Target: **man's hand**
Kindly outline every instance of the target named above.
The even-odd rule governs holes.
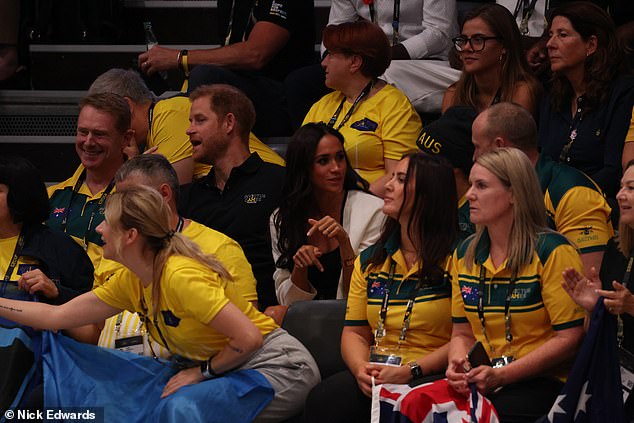
[[[39,293],[48,299],[56,299],[59,295],[59,290],[56,284],[50,279],[39,269],[36,269],[23,273],[18,281],[18,288],[23,290],[31,294]]]

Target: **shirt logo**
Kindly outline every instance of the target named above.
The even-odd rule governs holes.
[[[30,264],[19,264],[18,267],[17,274],[20,275],[21,275],[27,272],[34,270],[38,268],[36,265]]]
[[[375,122],[367,118],[363,119],[353,123],[350,128],[356,129],[360,131],[364,131],[371,132],[375,131],[378,127],[378,123]]]
[[[284,9],[284,5],[273,0],[271,4],[270,12],[270,15],[274,15],[286,20],[287,18],[287,13]]]
[[[253,194],[245,194],[244,197],[244,203],[247,204],[255,204],[261,202],[266,198],[266,194],[260,194],[257,193]]]
[[[63,207],[59,207],[61,208],[54,208],[53,213],[53,214],[55,217],[59,217],[61,215],[65,212],[65,208]]]
[[[161,312],[163,316],[164,321],[167,326],[176,327],[179,325],[181,319],[177,318],[170,310],[163,310]]]

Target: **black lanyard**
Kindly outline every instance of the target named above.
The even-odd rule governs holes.
[[[335,129],[340,130],[343,125],[349,120],[358,105],[370,92],[375,81],[371,80],[358,95],[351,107],[344,117],[342,121]],[[341,112],[346,101],[345,95],[344,98],[341,102],[333,115],[328,122],[327,126],[333,128]]]
[[[634,255],[631,253],[627,263],[623,278],[621,282],[623,286],[627,289],[629,289],[628,286],[630,280],[632,268],[634,263]],[[617,344],[620,349],[623,343],[624,335],[623,321],[621,315],[617,315]]]
[[[518,0],[515,7],[514,16],[516,18],[518,17],[521,9],[522,13],[522,17],[521,22],[519,26],[520,33],[523,35],[528,35],[529,31],[528,27],[528,23],[531,17],[536,5],[537,0]]]
[[[97,203],[97,207],[93,208],[90,217],[88,225],[83,237],[83,244],[84,250],[88,248],[87,236],[91,229],[97,211],[103,204],[114,187],[115,183],[114,178],[104,190]],[[68,206],[64,212],[62,223],[62,231],[66,232],[68,219],[72,205],[76,195],[78,194],[86,177],[86,169],[81,174],[74,186]],[[88,199],[83,207],[86,207],[89,202]]]
[[[578,129],[579,125],[583,119],[584,96],[577,97],[577,109],[572,122],[570,126],[569,133],[569,140],[563,147],[559,158],[560,162],[570,163],[571,159],[570,155],[570,151],[578,135]]]
[[[14,252],[11,260],[4,277],[3,281],[6,282],[10,281],[12,275],[18,262],[20,255],[22,249],[24,245],[24,236],[22,232],[21,232],[18,238]]]
[[[400,0],[394,0],[394,4],[392,26],[393,30],[392,45],[397,45],[399,42],[399,34],[400,12]],[[374,1],[370,1],[369,5],[370,15],[371,21],[376,24],[377,24],[376,10],[374,5]]]
[[[389,305],[389,299],[390,293],[394,280],[394,276],[396,267],[396,263],[392,259],[388,279],[386,282],[385,290],[379,314],[379,318],[375,332],[375,344],[377,347],[386,333],[385,322],[387,317],[387,313]],[[401,344],[405,341],[410,324],[416,296],[422,288],[430,285],[430,283],[422,283],[420,277],[408,299],[398,342],[398,348],[400,348]],[[424,281],[428,281],[428,277],[424,277]],[[445,273],[443,277],[445,278],[449,275]]]
[[[179,233],[182,232],[184,224],[184,220],[183,217],[179,215],[178,218],[179,219],[177,225],[175,229],[175,232]]]
[[[495,349],[491,343],[486,330],[486,325],[484,307],[484,296],[486,273],[486,269],[482,263],[480,266],[479,286],[478,295],[478,314],[484,336],[490,348],[491,352],[495,354]],[[514,287],[517,277],[517,273],[515,270],[511,276],[505,300],[504,314],[505,332],[505,339],[508,345],[512,342],[513,338],[511,331],[511,321],[510,306],[514,289]]]

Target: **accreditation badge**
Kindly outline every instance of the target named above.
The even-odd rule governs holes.
[[[371,346],[370,353],[369,362],[373,364],[387,365],[392,366],[401,366],[402,362],[402,357],[399,349],[393,347]]]
[[[115,349],[122,351],[134,353],[140,355],[148,355],[146,351],[146,347],[148,340],[146,331],[142,328],[140,328],[134,332],[122,333],[117,333],[115,340]]]

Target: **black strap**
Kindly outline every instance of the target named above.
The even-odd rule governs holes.
[[[342,121],[335,129],[340,130],[343,125],[349,120],[358,105],[370,92],[375,81],[371,80],[358,95],[351,107],[344,117]],[[334,127],[335,124],[341,112],[346,101],[345,95],[344,97],[333,115],[330,119],[327,125],[329,127]]]
[[[486,269],[483,264],[480,264],[479,288],[478,293],[478,315],[482,328],[483,334],[488,344],[491,351],[495,351],[488,337],[486,329],[486,321],[484,309],[484,292],[486,285]],[[517,277],[517,272],[513,271],[510,279],[506,297],[505,300],[504,312],[505,330],[505,339],[508,345],[512,342],[513,338],[511,330],[511,319],[510,306]]]
[[[399,35],[400,15],[400,0],[394,0],[394,4],[392,24],[393,32],[392,45],[398,45],[400,37]],[[371,22],[378,24],[376,11],[373,0],[368,3],[369,9]]]
[[[627,288],[628,285],[630,280],[632,268],[634,263],[634,255],[630,255],[626,267],[622,281],[622,285]]]
[[[12,275],[14,271],[19,259],[21,251],[24,245],[24,236],[22,232],[21,232],[18,238],[11,260],[4,276],[3,281],[6,282],[10,281]]]

